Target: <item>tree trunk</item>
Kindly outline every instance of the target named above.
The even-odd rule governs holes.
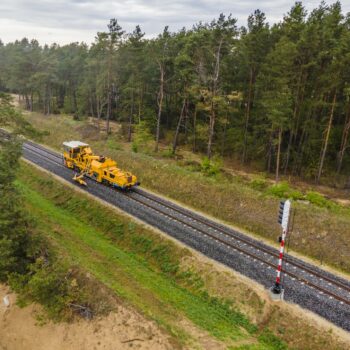
[[[250,73],[250,77],[248,95],[248,99],[246,109],[245,121],[244,138],[243,148],[242,159],[242,164],[244,164],[246,160],[246,153],[247,143],[248,133],[248,129],[250,114],[251,99],[252,95],[253,77],[253,70],[251,66]]]
[[[96,101],[97,107],[97,117],[98,127],[100,131],[100,122],[102,114],[103,109],[107,102],[102,103],[101,99],[98,96],[97,99],[97,103]]]
[[[212,153],[212,145],[214,133],[215,119],[215,112],[214,107],[214,103],[212,100],[211,105],[211,111],[209,125],[209,134],[207,152],[207,156],[210,160],[211,159]]]
[[[185,114],[185,111],[187,100],[188,99],[184,98],[182,107],[180,115],[177,126],[176,131],[174,136],[173,145],[173,151],[172,149],[173,154],[175,154],[177,146],[177,142],[180,129],[184,114]]]
[[[273,154],[273,149],[272,144],[273,134],[271,131],[270,135],[268,147],[267,164],[266,163],[267,168],[267,172],[270,173],[271,171],[272,162]]]
[[[296,153],[296,159],[293,165],[292,171],[292,175],[295,175],[301,172],[302,160],[303,159],[304,145],[308,136],[308,131],[306,127],[307,124],[311,117],[312,112],[310,111],[306,116],[305,120],[304,121],[304,127],[302,128],[302,132],[300,137],[299,140]]]
[[[112,110],[111,104],[112,100],[111,102],[111,70],[112,50],[112,43],[111,40],[109,45],[108,60],[108,65],[107,70],[108,68],[107,75],[107,106],[106,125],[106,134],[109,135],[109,128],[111,113],[111,108]]]
[[[108,136],[109,132],[110,117],[111,113],[111,100],[110,91],[108,91],[107,109],[106,120],[106,133]]]
[[[344,127],[342,137],[341,145],[338,158],[337,174],[339,174],[341,170],[343,161],[344,154],[348,144],[348,137],[350,129],[350,105],[349,105],[347,113]]]
[[[224,126],[224,130],[222,139],[221,152],[221,156],[224,157],[225,153],[226,137],[228,121],[229,120],[228,115],[228,110],[226,110],[225,122]]]
[[[100,98],[97,97],[96,100],[96,105],[97,119],[98,127],[100,130],[100,120],[101,116],[100,103]]]
[[[89,96],[89,100],[90,114],[93,119],[95,117],[94,113],[93,102],[91,94]]]
[[[30,111],[33,112],[33,91],[31,91],[30,98]]]
[[[290,132],[290,134],[286,155],[286,161],[284,167],[284,174],[286,174],[288,169],[290,159],[290,155],[294,138],[297,134],[298,128],[298,118],[299,120],[298,114],[300,103],[301,103],[303,98],[303,94],[300,94],[301,86],[303,75],[303,71],[302,67],[301,67],[298,81],[296,95],[295,104],[293,112],[292,125]]]
[[[26,110],[30,110],[30,106],[29,99],[27,94],[25,94],[25,100],[26,106]]]
[[[160,130],[161,116],[162,112],[162,108],[164,93],[164,69],[163,65],[160,61],[159,63],[160,75],[160,86],[157,100],[158,106],[157,126],[156,131],[156,137],[155,152],[158,152],[159,144]]]
[[[195,107],[193,119],[193,151],[195,154],[196,150],[196,127],[197,111],[197,106],[195,103]]]
[[[76,91],[74,88],[73,93],[73,105],[74,113],[76,114],[78,109],[77,102]]]
[[[223,42],[223,38],[221,38],[216,55],[216,60],[212,86],[211,107],[210,113],[209,130],[208,144],[207,153],[208,158],[211,159],[212,153],[212,146],[214,134],[215,121],[216,117],[215,111],[214,98],[217,94],[217,90],[220,70],[220,60],[221,50]]]
[[[139,95],[138,112],[138,120],[140,123],[141,119],[142,110],[143,102],[144,87],[143,84],[139,90]]]
[[[128,128],[128,139],[127,137],[128,142],[131,142],[132,128],[133,119],[134,109],[134,91],[132,88],[131,95],[131,103],[130,112]]]
[[[324,144],[321,155],[320,162],[316,183],[319,183],[321,176],[323,168],[325,156],[327,151],[329,138],[333,120],[335,104],[336,104],[336,93],[337,91],[335,89],[332,105],[330,115],[325,137]]]
[[[277,151],[276,168],[275,179],[276,185],[279,181],[279,177],[280,159],[281,152],[282,134],[282,129],[280,126],[278,133],[278,146]]]

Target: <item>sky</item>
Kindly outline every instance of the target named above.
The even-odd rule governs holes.
[[[191,28],[194,23],[210,21],[221,13],[228,14],[232,13],[233,17],[237,18],[239,26],[246,25],[247,18],[257,7],[265,13],[269,24],[279,22],[294,4],[294,0],[179,0],[175,1],[163,0],[116,0],[112,1],[106,0],[97,1],[81,0],[0,0],[0,39],[5,43],[26,37],[30,39],[35,38],[42,44],[51,44],[55,42],[59,44],[66,44],[72,42],[85,42],[89,44],[93,42],[97,32],[106,30],[110,18],[116,18],[124,30],[131,32],[138,23],[149,38],[155,36],[163,30],[164,26],[169,25],[170,31],[177,31],[183,27]],[[309,12],[320,4],[320,0],[307,0],[302,2]],[[350,0],[342,0],[343,14],[350,12]],[[327,0],[329,4],[335,2]]]

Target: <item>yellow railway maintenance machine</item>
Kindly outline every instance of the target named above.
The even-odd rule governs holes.
[[[86,186],[86,182],[83,180],[84,176],[90,177],[96,181],[117,188],[124,190],[128,190],[135,186],[139,185],[136,176],[128,172],[123,171],[117,167],[117,163],[109,157],[94,155],[89,145],[79,141],[63,142],[64,151],[63,155],[64,159],[64,165],[69,168],[73,169],[79,173],[74,175],[73,179],[82,185]]]

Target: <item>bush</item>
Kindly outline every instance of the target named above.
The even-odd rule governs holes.
[[[167,148],[166,150],[164,150],[161,152],[161,156],[165,158],[174,158],[175,156],[171,147]]]
[[[291,188],[288,183],[284,182],[281,182],[281,183],[273,185],[266,189],[265,194],[270,195],[280,198],[289,198],[295,200],[305,199],[304,198],[304,196],[301,192]]]
[[[287,350],[287,345],[270,331],[271,330],[266,329],[259,335],[258,340],[262,343],[268,345],[270,349],[277,350]]]
[[[86,304],[83,299],[83,295],[80,291],[75,279],[71,278],[71,271],[59,264],[55,258],[53,262],[48,261],[47,258],[39,257],[29,268],[29,273],[25,274],[14,273],[10,275],[8,281],[11,288],[19,294],[19,305],[24,305],[28,302],[37,302],[43,306],[49,318],[54,320],[69,319],[72,315],[72,311],[70,307],[71,303],[83,305]]]
[[[207,157],[205,157],[202,159],[201,166],[201,170],[205,175],[210,176],[214,176],[218,174],[219,174],[221,166],[222,166],[222,160],[219,158],[215,158],[211,160]]]
[[[265,179],[261,178],[257,178],[253,180],[249,183],[249,186],[255,190],[262,191],[266,189],[268,185]]]
[[[336,206],[336,204],[329,200],[319,193],[314,191],[310,191],[306,193],[306,195],[305,199],[309,201],[311,203],[323,208],[335,208]]]
[[[291,189],[290,193],[289,191],[289,195],[288,197],[294,200],[301,200],[305,198],[304,194],[297,190],[293,189]]]
[[[132,141],[132,144],[131,148],[134,153],[137,153],[138,151],[138,144],[134,141],[133,143]]]
[[[148,152],[150,148],[150,144],[153,138],[150,132],[149,131],[148,127],[144,121],[140,121],[135,127],[134,142],[133,140],[132,147],[132,151],[136,153],[142,148],[142,152],[146,153]]]
[[[107,141],[107,147],[114,150],[121,150],[122,148],[120,144],[113,138],[109,137]]]

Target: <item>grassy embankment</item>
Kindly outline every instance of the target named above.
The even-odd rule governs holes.
[[[20,172],[18,184],[30,213],[36,222],[39,233],[49,238],[56,251],[72,264],[88,272],[118,295],[157,322],[182,344],[197,346],[192,333],[187,330],[196,328],[221,342],[231,349],[284,349],[282,338],[296,349],[345,349],[346,345],[342,344],[333,337],[332,332],[321,332],[311,323],[280,305],[269,306],[254,290],[224,272],[219,272],[199,260],[188,250],[179,246],[138,224],[80,193],[73,191],[50,176],[24,163]],[[244,314],[239,310],[246,310]]]
[[[107,140],[85,121],[74,121],[70,116],[52,116],[46,117],[38,113],[26,113],[26,117],[39,129],[47,131],[48,135],[43,137],[43,143],[60,150],[62,142],[69,139],[79,139],[90,143],[96,152],[109,155],[117,160],[120,166],[133,172],[139,177],[143,186],[161,194],[170,197],[272,242],[276,242],[280,230],[276,222],[278,203],[281,197],[306,198],[307,202],[295,202],[296,214],[290,248],[312,258],[318,263],[326,263],[341,271],[350,273],[350,261],[349,257],[350,245],[350,208],[344,207],[311,191],[304,194],[291,188],[286,183],[277,188],[273,188],[269,182],[261,176],[252,176],[248,177],[230,174],[226,172],[209,177],[202,173],[198,164],[184,160],[175,160],[157,155],[132,152],[129,144],[118,142],[121,138],[118,134],[112,134]]]

